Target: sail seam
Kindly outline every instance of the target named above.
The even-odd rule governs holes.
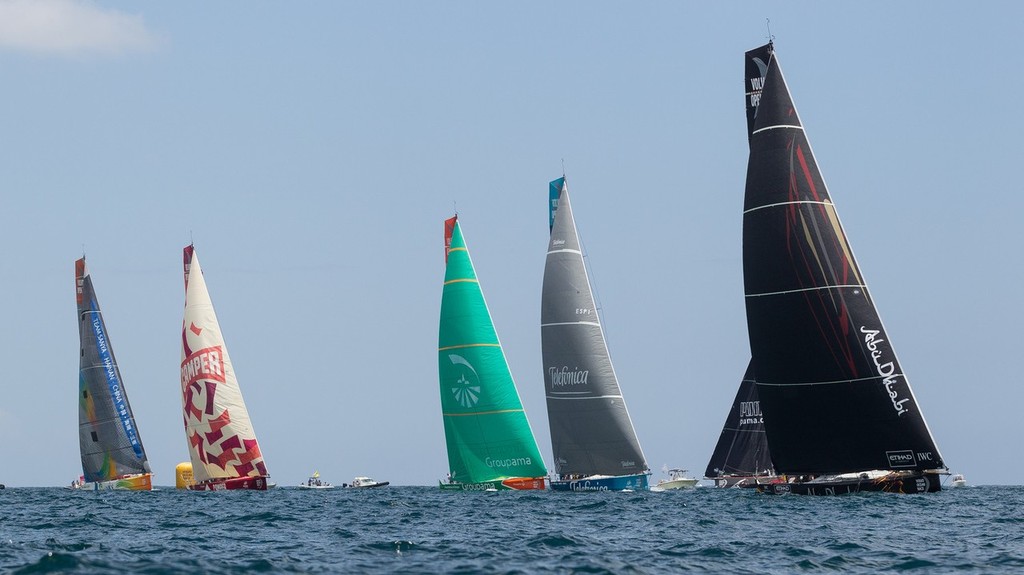
[[[449,285],[455,283],[466,282],[475,283],[479,283],[477,279],[473,278],[467,278],[465,279],[456,279],[445,281],[443,285]]]
[[[600,327],[600,324],[597,322],[583,321],[577,321],[575,322],[562,322],[542,323],[541,327],[557,326],[564,325],[590,325]]]
[[[461,413],[442,413],[446,417],[450,417],[473,416],[497,414],[508,413],[514,413],[523,412],[523,409],[508,409],[506,410],[497,410],[477,412]]]
[[[764,131],[775,129],[794,129],[803,130],[803,127],[798,125],[784,125],[780,124],[780,125],[769,126],[755,130],[751,134],[757,134]]]
[[[745,214],[762,209],[783,206],[798,204],[826,205],[830,206],[834,205],[830,202],[826,201],[804,200],[800,200],[798,201],[791,201],[768,204],[744,210],[743,214]]]
[[[549,255],[559,253],[570,253],[575,254],[582,255],[581,250],[572,249],[564,248],[566,249],[551,250],[546,253]]]
[[[745,294],[745,297],[758,297],[798,293],[811,291],[844,288],[859,288],[866,289],[866,285],[860,284],[844,284],[840,285],[818,286],[798,289],[773,292],[768,292],[752,294]]]
[[[615,399],[622,399],[622,395],[606,395],[587,397],[563,397],[550,395],[546,395],[547,399],[579,400],[600,399],[606,399],[610,398]]]
[[[861,378],[816,382],[790,383],[769,383],[757,381],[757,385],[766,386],[803,386],[826,385],[830,385],[847,383],[862,382],[876,380],[884,380],[890,378],[906,377],[901,373],[895,373],[885,377],[881,376],[876,376]]]
[[[460,344],[451,346],[441,347],[437,348],[439,352],[448,350],[475,347],[500,347],[500,343],[473,343],[469,344]]]

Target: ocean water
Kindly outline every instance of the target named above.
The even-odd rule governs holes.
[[[366,490],[302,490],[285,486],[266,492],[192,493],[165,488],[152,492],[80,492],[59,488],[10,488],[0,491],[0,573],[729,573],[849,573],[910,572],[1024,573],[1024,486],[951,489],[928,495],[863,494],[837,497],[768,496],[746,490],[705,488],[663,493],[560,493],[548,492],[444,493],[435,487],[390,487]]]

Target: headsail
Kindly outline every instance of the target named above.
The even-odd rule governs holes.
[[[75,263],[77,304],[80,333],[79,416],[80,446],[84,481],[89,482],[109,481],[127,475],[151,473],[150,467],[111,345],[110,340],[84,257]]]
[[[747,118],[750,125],[750,147],[743,220],[743,259],[746,309],[753,364],[773,462],[778,473],[835,473],[873,469],[918,470],[942,468],[944,464],[880,320],[817,165],[771,44],[746,53]]]
[[[181,385],[184,424],[196,483],[200,484],[212,480],[245,477],[266,477],[268,473],[236,378],[195,250],[191,245],[184,248],[185,309],[182,334]]]
[[[561,178],[551,183],[560,191],[556,201],[551,207],[553,220],[544,274],[541,312],[543,363],[548,415],[556,471],[563,475],[623,475],[645,473],[648,468],[627,409],[613,368],[585,266],[565,180]]]
[[[520,477],[543,477],[547,473],[494,327],[457,219],[453,217],[445,221],[446,269],[441,305],[438,349],[440,393],[451,478],[459,483],[478,483]]]
[[[762,414],[752,369],[749,363],[728,415],[718,442],[705,472],[705,477],[712,478],[723,475],[752,476],[772,474],[772,466]]]

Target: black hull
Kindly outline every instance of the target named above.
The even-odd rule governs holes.
[[[901,474],[872,479],[838,479],[827,481],[803,482],[780,482],[754,485],[759,492],[773,494],[817,495],[825,496],[834,495],[841,495],[864,492],[880,492],[910,494],[937,492],[941,490],[941,482],[938,476],[931,474]]]
[[[771,475],[724,475],[720,476],[708,477],[703,478],[714,482],[714,486],[718,488],[732,488],[755,487],[761,484],[766,484],[778,479],[777,476]]]

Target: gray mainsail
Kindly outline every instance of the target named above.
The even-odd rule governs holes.
[[[84,257],[76,262],[76,291],[80,333],[79,414],[80,445],[84,480],[88,482],[108,481],[124,476],[151,472],[113,352],[90,276],[86,270]]]
[[[563,475],[627,475],[645,472],[648,468],[624,401],[610,358],[588,277],[564,178],[552,182],[552,209],[554,213],[543,281],[541,324],[543,360],[548,415],[556,473]]]

